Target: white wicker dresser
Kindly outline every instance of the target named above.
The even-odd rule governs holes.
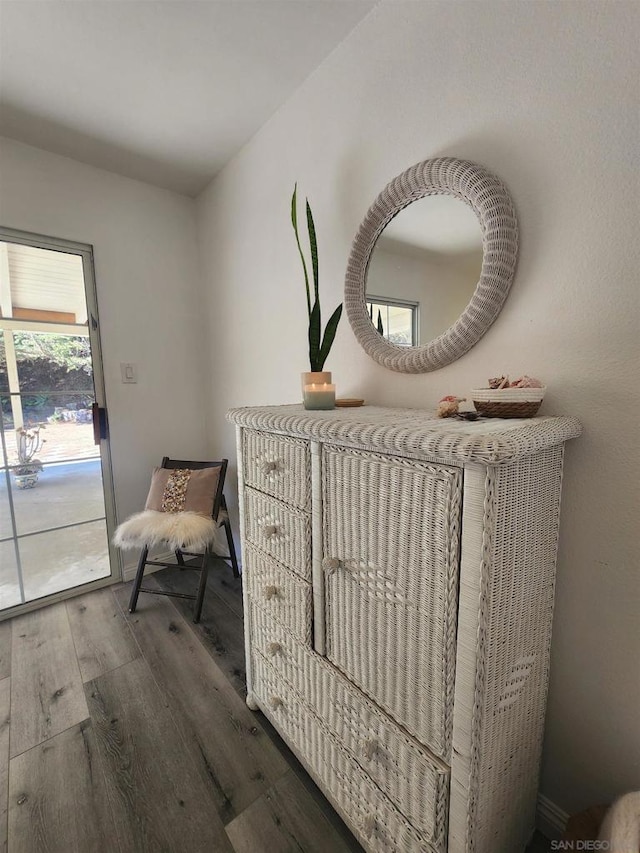
[[[524,850],[533,829],[546,699],[564,442],[580,434],[580,424],[573,418],[467,422],[436,419],[424,411],[373,407],[308,413],[300,406],[233,409],[228,416],[237,426],[243,564],[248,704],[265,712],[368,852],[513,853]]]

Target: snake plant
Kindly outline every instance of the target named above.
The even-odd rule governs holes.
[[[308,335],[310,368],[313,373],[322,371],[327,357],[333,343],[342,312],[342,303],[337,307],[331,316],[322,335],[321,313],[319,293],[318,260],[317,242],[314,222],[312,212],[308,200],[306,200],[306,215],[313,281],[313,304],[307,265],[300,241],[297,219],[297,184],[295,184],[291,202],[291,218],[304,275],[309,323],[309,330]]]
[[[377,330],[380,335],[384,337],[384,329],[382,317],[380,308],[378,310],[377,325]],[[371,302],[369,313],[372,324],[373,322],[373,305]]]

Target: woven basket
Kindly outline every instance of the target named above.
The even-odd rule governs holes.
[[[528,418],[536,415],[540,407],[547,387],[536,388],[475,389],[470,392],[476,410],[485,417],[511,418]]]
[[[532,402],[500,402],[474,401],[474,405],[476,409],[481,415],[486,417],[509,418],[527,418],[535,416],[539,409],[542,401]]]

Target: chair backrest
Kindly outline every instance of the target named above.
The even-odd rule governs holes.
[[[181,460],[171,459],[165,456],[162,460],[161,468],[168,469],[180,469],[199,470],[209,468],[220,468],[216,494],[214,500],[212,512],[212,518],[216,521],[220,508],[224,501],[223,494],[223,489],[228,463],[228,459],[224,459],[216,461],[201,461]]]

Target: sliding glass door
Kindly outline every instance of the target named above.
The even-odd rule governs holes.
[[[92,256],[91,247],[0,229],[0,617],[31,608],[44,601],[69,596],[81,587],[104,585],[119,575],[119,561],[109,547],[113,502]]]

